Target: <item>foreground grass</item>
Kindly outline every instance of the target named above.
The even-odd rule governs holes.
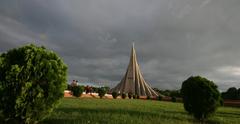
[[[185,112],[181,103],[175,103],[158,101],[146,100],[131,100],[125,99],[127,100],[117,99],[103,99],[83,98],[79,99],[75,98],[63,98],[60,105],[52,114],[52,115],[43,121],[42,124],[103,124],[144,124],[151,123],[156,124],[154,123],[163,124],[186,124],[199,123],[195,120]],[[240,122],[240,108],[220,107],[215,116],[211,117],[206,123],[215,124],[236,124]]]

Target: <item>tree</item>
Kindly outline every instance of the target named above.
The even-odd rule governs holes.
[[[186,80],[182,83],[181,92],[181,93],[183,97],[184,106],[185,110],[194,115],[195,118],[199,120],[203,120],[205,119],[215,112],[220,103],[220,94],[218,90],[217,91],[217,87],[214,83],[214,82],[208,80],[208,79],[198,76],[194,77],[191,77]]]
[[[131,99],[133,95],[133,93],[131,92],[128,93],[128,98]]]
[[[238,94],[237,97],[238,95],[237,99],[240,99],[240,88],[238,88]]]
[[[238,92],[237,89],[238,88],[232,87],[227,90],[227,94],[229,95],[229,99],[237,99]]]
[[[178,97],[182,97],[180,91],[181,90],[173,90],[171,91],[170,92],[170,97],[176,97],[174,98]]]
[[[121,94],[122,99],[125,99],[127,95],[124,93]]]
[[[238,89],[235,87],[230,87],[227,91],[222,93],[223,100],[224,99],[238,99],[240,95],[239,94],[239,89]]]
[[[157,98],[157,100],[161,101],[163,98],[160,94]]]
[[[2,53],[0,56],[0,106],[0,110],[3,114],[5,119],[9,123],[21,123],[19,124],[28,123],[36,123],[41,120],[48,116],[53,110],[56,106],[61,98],[63,97],[66,86],[67,78],[66,79],[67,71],[67,67],[60,58],[53,52],[43,47],[39,47],[31,44],[32,45],[28,45],[10,50],[6,53]]]
[[[147,96],[146,99],[151,99],[151,96]]]
[[[136,99],[137,97],[137,95],[135,93],[133,96],[133,99]]]
[[[107,91],[106,87],[100,87],[98,90],[98,94],[100,98],[103,98],[103,95],[104,97]]]
[[[171,101],[173,102],[177,102],[177,98],[175,97],[171,97]]]
[[[80,97],[82,94],[84,90],[84,86],[72,86],[71,90],[73,94],[73,96],[78,97]]]
[[[112,92],[112,95],[115,100],[118,96],[118,93],[116,92]]]
[[[157,92],[163,96],[176,97],[178,97],[176,98],[182,97],[180,91],[181,90],[161,90],[157,88],[153,88],[153,90]]]

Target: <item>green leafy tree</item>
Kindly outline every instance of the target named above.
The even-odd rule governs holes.
[[[239,92],[237,88],[233,87],[229,88],[225,93],[224,91],[222,94],[223,99],[238,99],[239,97]]]
[[[161,90],[157,88],[153,88],[153,90],[160,94],[160,95],[165,96],[173,97],[180,98],[182,97],[180,91],[181,90]]]
[[[217,86],[213,83],[215,82],[210,81],[205,78],[198,76],[194,77],[191,77],[186,80],[182,83],[181,91],[183,98],[184,106],[185,110],[194,115],[195,118],[199,120],[204,120],[208,117],[215,112],[220,103],[220,94],[218,90],[217,91]]]
[[[67,89],[65,89],[71,91],[72,90],[72,86],[69,84],[67,84]]]
[[[128,96],[124,93],[121,94],[122,99],[124,99]]]
[[[49,115],[56,106],[61,98],[63,97],[66,86],[67,78],[66,80],[67,72],[67,67],[60,58],[54,52],[50,51],[43,47],[39,47],[31,44],[32,45],[28,45],[10,50],[6,53],[1,53],[0,57],[0,110],[2,112],[7,123],[17,123],[21,124],[28,123],[36,123]]]
[[[150,95],[149,97],[148,95],[146,99],[151,99]]]
[[[100,98],[104,98],[102,97],[105,96],[105,95],[107,91],[108,90],[104,87],[100,87],[98,90],[98,94]]]
[[[170,91],[170,97],[174,97],[178,98],[182,96],[181,95],[180,90],[174,90]]]
[[[133,96],[133,99],[136,99],[137,97],[137,95],[135,93]]]
[[[137,99],[140,99],[140,97],[141,96],[137,95]]]
[[[163,99],[163,96],[160,95],[156,98],[160,101]]]
[[[119,94],[116,92],[112,92],[112,95],[115,100],[117,98]]]
[[[84,87],[82,86],[73,86],[72,85],[71,90],[73,94],[73,96],[78,97],[80,97],[82,94],[84,90]]]
[[[238,88],[238,94],[237,97],[238,95],[237,99],[240,99],[240,88]]]
[[[128,98],[131,99],[133,96],[132,92],[129,92],[128,94]]]
[[[173,102],[177,102],[177,101],[176,97],[171,97],[171,101]]]

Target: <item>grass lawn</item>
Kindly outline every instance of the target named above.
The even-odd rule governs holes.
[[[184,111],[183,104],[179,103],[166,102],[160,101],[145,100],[113,99],[103,99],[83,98],[77,99],[79,98],[65,98],[61,100],[60,106],[52,113],[53,114],[42,122],[42,124],[103,124],[145,124],[149,123],[156,124],[156,123],[161,124],[189,124],[198,123],[193,118]],[[215,124],[236,124],[240,123],[240,108],[220,107],[217,112],[215,116],[211,117],[206,123]]]

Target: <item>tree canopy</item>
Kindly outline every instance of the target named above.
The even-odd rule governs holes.
[[[232,100],[240,99],[240,88],[238,89],[235,87],[230,87],[227,91],[222,93],[221,96],[222,94],[223,99],[234,99]]]
[[[181,92],[181,93],[183,97],[184,106],[185,110],[194,115],[194,117],[200,120],[204,120],[205,119],[215,112],[220,103],[220,94],[218,90],[216,84],[215,86],[214,82],[208,80],[208,79],[198,76],[194,76],[196,77],[191,77],[186,80],[182,83]]]
[[[0,111],[2,111],[5,118],[10,123],[34,123],[39,121],[45,118],[53,109],[57,104],[59,100],[63,97],[63,92],[66,87],[67,77],[67,67],[59,56],[52,51],[51,51],[43,47],[39,47],[32,44],[18,48],[12,49],[7,52],[0,55],[0,105]]]

